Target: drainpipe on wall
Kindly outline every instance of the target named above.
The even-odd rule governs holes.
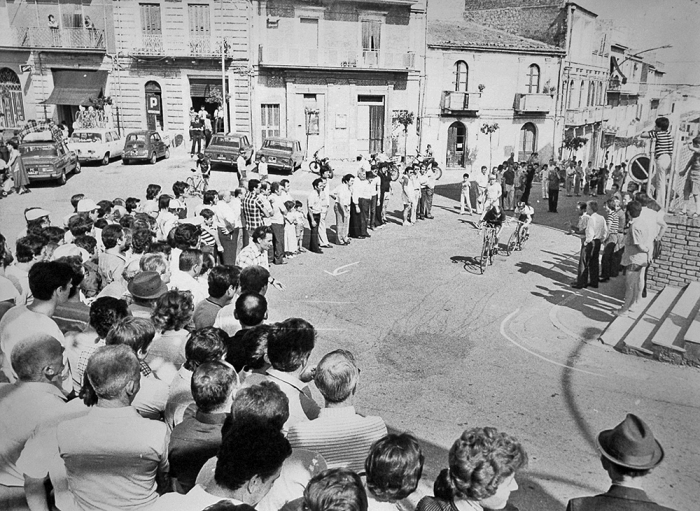
[[[424,23],[424,29],[423,60],[423,67],[422,72],[419,78],[419,94],[418,113],[420,125],[418,144],[419,148],[422,148],[423,144],[422,144],[424,129],[425,93],[427,78],[427,52],[428,22],[428,8],[429,0],[425,0]],[[403,164],[407,164],[406,160]]]

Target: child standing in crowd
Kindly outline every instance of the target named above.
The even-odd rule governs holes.
[[[286,257],[294,257],[298,252],[298,241],[296,231],[296,224],[295,201],[285,201],[284,205],[287,211],[284,220],[285,220],[284,229],[284,245],[286,249],[285,254]]]
[[[659,204],[663,206],[665,201],[666,193],[666,183],[671,166],[673,147],[673,142],[671,134],[669,130],[670,124],[669,119],[665,117],[660,117],[655,120],[655,129],[641,134],[641,138],[650,138],[656,141],[654,152],[655,158],[655,172],[652,181],[655,191],[654,197]]]
[[[470,181],[468,173],[463,173],[463,180],[461,184],[460,203],[460,214],[464,214],[467,209],[471,216],[473,212],[470,203]]]
[[[201,210],[200,215],[204,219],[201,228],[201,239],[202,251],[213,256],[215,261],[219,261],[218,252],[223,253],[223,246],[219,238],[217,226],[215,224],[216,214],[211,210],[213,209],[205,208]]]
[[[690,148],[693,153],[688,163],[683,171],[679,173],[680,178],[687,175],[684,191],[684,204],[682,210],[682,214],[687,214],[687,206],[692,194],[695,206],[695,210],[691,218],[698,218],[700,215],[700,136],[696,136],[692,141]]]
[[[303,246],[304,230],[304,220],[303,203],[299,200],[295,201],[294,211],[290,214],[294,221],[295,230],[296,234],[297,246],[297,253],[306,252],[306,250]]]

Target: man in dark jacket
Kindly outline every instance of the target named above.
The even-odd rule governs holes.
[[[632,414],[628,414],[624,421],[611,430],[604,430],[597,436],[596,443],[601,455],[602,466],[607,472],[613,484],[606,493],[590,497],[581,497],[570,500],[566,511],[673,511],[672,509],[657,504],[650,500],[641,487],[642,478],[661,462],[664,456],[664,452],[660,444],[654,437],[653,433],[642,419]]]

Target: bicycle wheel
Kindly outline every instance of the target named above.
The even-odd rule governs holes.
[[[188,177],[186,181],[187,185],[188,185],[187,194],[191,197],[197,196],[201,196],[201,192],[199,192],[198,188],[198,184],[195,179],[194,177]]]
[[[526,242],[529,238],[529,232],[526,232],[525,234],[520,237],[520,241],[519,246],[520,246],[520,250],[522,250]]]
[[[437,166],[436,165],[433,169],[433,170],[435,174],[435,179],[436,181],[441,179],[443,173],[441,168]]]
[[[484,274],[486,267],[488,264],[490,256],[491,244],[490,237],[487,231],[484,236],[481,253],[479,261],[480,271],[481,274]]]
[[[516,229],[511,235],[507,243],[506,248],[506,252],[507,256],[510,256],[517,244],[518,230]]]
[[[319,162],[313,161],[309,163],[309,168],[311,172],[315,173],[319,173],[321,167]]]

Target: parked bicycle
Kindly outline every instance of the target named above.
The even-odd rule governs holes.
[[[373,172],[377,173],[382,170],[387,170],[392,181],[397,181],[401,174],[401,172],[396,162],[383,155],[381,157],[379,153],[370,154],[370,159],[369,161]]]
[[[187,192],[190,197],[195,197],[202,198],[203,193],[207,191],[208,185],[207,181],[203,177],[201,173],[196,169],[191,169],[191,171],[196,174],[187,178],[186,182],[188,186]]]

